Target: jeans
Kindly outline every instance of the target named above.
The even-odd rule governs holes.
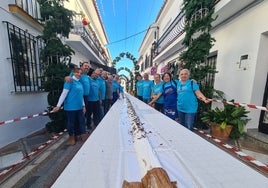
[[[72,111],[65,111],[67,116],[67,127],[68,133],[70,136],[74,136],[78,135],[85,134],[85,117],[83,111],[84,110],[76,110]]]
[[[186,113],[179,111],[178,112],[179,123],[190,130],[193,131],[194,124],[195,120],[196,113]]]

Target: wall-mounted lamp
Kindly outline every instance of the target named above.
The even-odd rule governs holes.
[[[240,60],[240,61],[236,63],[237,65],[237,70],[247,70],[249,67],[249,62],[250,58],[248,54],[244,54],[246,55],[241,55]]]

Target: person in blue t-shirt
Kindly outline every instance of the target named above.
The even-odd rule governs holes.
[[[104,71],[101,69],[99,69],[99,74],[97,80],[99,81],[100,89],[100,96],[101,100],[100,105],[100,118],[102,119],[104,116],[104,104],[106,92],[106,83],[107,75],[108,75],[106,71]]]
[[[113,77],[112,75],[108,75],[108,77],[106,81],[106,95],[104,103],[104,114],[106,114],[111,107],[112,106],[113,94],[113,84],[112,86]]]
[[[143,81],[143,85],[142,83],[143,87],[142,86],[143,90],[143,94],[142,96],[143,102],[144,102],[148,104],[150,102],[152,93],[153,82],[150,79],[149,81],[149,77],[148,73],[145,73],[143,76],[144,80]]]
[[[172,75],[170,73],[166,72],[167,73],[164,73],[162,78],[164,82],[163,87],[163,92],[164,100],[163,111],[165,115],[172,119],[177,121],[178,117],[177,106],[176,107],[177,97],[177,89],[176,82],[172,79]]]
[[[80,80],[79,80],[82,84],[84,91],[83,95],[85,104],[87,107],[87,97],[90,91],[89,80],[88,72],[89,72],[90,67],[88,62],[82,62],[81,64],[80,62],[80,67],[82,71],[82,74]],[[72,82],[73,71],[72,73],[71,71],[70,75],[65,77],[65,81],[68,82]]]
[[[89,94],[90,90],[90,83],[88,74],[90,69],[90,66],[88,62],[81,62],[80,65],[80,67],[82,71],[82,75],[79,81],[82,83],[83,89],[84,91],[83,96],[86,109],[88,108],[88,105],[87,98]],[[70,75],[65,77],[65,81],[68,82],[72,82],[73,71],[72,73],[71,71]],[[80,130],[75,130],[76,134],[79,135],[78,131]],[[86,114],[85,115],[86,117]]]
[[[121,95],[118,97],[124,99],[124,88],[121,84],[121,83],[120,79],[118,83],[119,83],[119,94]]]
[[[143,97],[142,99],[143,93],[143,83],[142,76],[141,75],[137,75],[136,78],[137,81],[136,82],[137,98],[142,101],[143,101]]]
[[[113,97],[112,104],[114,104],[120,96],[119,85],[118,80],[119,82],[119,78],[118,75],[114,75],[114,77],[112,83],[113,93]]]
[[[163,81],[162,83],[160,74],[155,74],[154,77],[154,82],[152,96],[152,100],[148,103],[150,106],[154,106],[154,108],[160,112],[163,112],[163,108],[164,98],[162,94],[163,92]]]
[[[87,114],[87,125],[88,129],[92,129],[96,128],[100,121],[101,121],[100,112],[101,95],[100,92],[100,85],[98,79],[98,71],[96,70],[94,70],[89,78],[90,78],[90,92],[87,99],[88,103]],[[91,117],[93,114],[93,126],[92,124]]]
[[[81,136],[82,140],[84,141],[87,139],[88,135],[86,134],[85,125],[85,118],[84,113],[86,112],[85,105],[83,98],[83,96],[84,92],[82,83],[78,80],[80,79],[82,74],[82,70],[79,68],[75,68],[73,71],[72,82],[66,82],[65,81],[63,90],[59,99],[56,107],[53,108],[53,112],[58,112],[63,102],[64,104],[64,109],[66,113],[67,117],[67,128],[69,136],[69,144],[74,146],[75,142],[75,136]],[[75,135],[75,129],[80,131],[78,131],[80,135]]]
[[[193,130],[194,122],[196,114],[198,108],[198,104],[197,97],[201,100],[206,103],[210,102],[203,94],[199,89],[199,88],[198,84],[194,81],[189,79],[190,75],[190,73],[188,69],[182,69],[179,73],[179,79],[181,79],[177,81],[177,95],[178,93],[177,100],[177,107],[178,111],[179,123],[184,126],[190,130]]]

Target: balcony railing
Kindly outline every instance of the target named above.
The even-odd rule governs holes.
[[[181,12],[175,19],[163,34],[157,42],[155,49],[154,47],[154,52],[155,56],[154,57],[162,51],[176,39],[184,33],[185,21],[185,14]]]
[[[153,50],[153,58],[157,56],[160,53],[168,46],[179,37],[184,33],[185,23],[185,14],[184,12],[180,12],[173,22],[170,25],[167,29],[162,35],[159,39],[159,40],[154,43]],[[216,5],[221,0],[215,0],[214,4]]]
[[[98,41],[94,35],[94,33],[90,31],[90,29],[88,27],[81,24],[77,21],[74,21],[74,27],[71,31],[72,34],[80,35],[80,36],[97,56],[106,64],[108,64],[108,59],[104,53],[102,49],[100,49],[100,45]]]
[[[37,0],[27,0],[29,1],[21,0],[14,0],[15,5],[16,5],[22,9],[28,14],[34,18],[35,20],[39,20],[40,17],[41,19],[40,12],[40,6]]]

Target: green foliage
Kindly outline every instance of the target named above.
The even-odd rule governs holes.
[[[60,64],[50,64],[46,70],[45,75],[47,79],[43,84],[45,91],[49,92],[48,93],[47,100],[49,105],[48,110],[49,108],[49,112],[56,105],[59,98],[63,89],[64,77],[69,74],[71,70],[70,70],[66,64],[62,64],[58,63]],[[47,124],[46,127],[49,132],[60,132],[64,130],[65,128],[65,124],[66,124],[64,111],[60,111],[56,113],[49,114],[49,116],[52,121]]]
[[[43,21],[45,22],[45,29],[43,33],[44,40],[45,39],[49,39],[56,36],[56,34],[59,34],[67,38],[70,32],[71,28],[73,28],[72,21],[73,15],[74,17],[74,12],[65,8],[64,9],[63,2],[66,0],[37,0],[40,4],[40,8],[42,20]]]
[[[69,33],[73,27],[72,22],[73,12],[63,7],[64,0],[37,0],[40,4],[40,8],[42,20],[44,24],[44,30],[42,36],[39,37],[43,39],[45,46],[42,52],[42,65],[45,69],[43,77],[43,87],[48,93],[47,99],[49,105],[48,109],[51,110],[56,104],[59,98],[62,91],[64,81],[64,77],[70,73],[70,69],[68,67],[68,61],[66,62],[74,52],[68,45],[62,43],[62,41],[59,37],[68,37]],[[49,114],[49,116],[52,121],[47,124],[46,127],[49,132],[62,132],[65,128],[65,118],[64,113],[65,112],[61,111],[57,113]]]
[[[131,60],[132,60],[135,70],[135,74],[137,74],[139,72],[139,68],[140,68],[138,64],[137,66],[137,61],[136,59],[131,53],[127,52],[126,53],[122,52],[112,61],[112,67],[115,67],[116,63],[120,61],[120,60],[126,56],[126,58],[130,59]],[[133,86],[134,77],[131,71],[131,70],[126,67],[121,67],[116,71],[118,72],[122,70],[125,70],[130,73],[130,84],[129,86],[129,81],[126,86],[127,88],[127,92],[128,90],[133,91],[134,89],[134,84]]]
[[[43,84],[45,91],[49,92],[50,91],[55,91],[62,90],[63,85],[64,81],[64,77],[68,75],[70,72],[70,70],[67,65],[63,64],[50,64],[47,68],[44,74],[45,74],[45,77],[48,78],[44,84]]]
[[[59,112],[52,114],[49,115],[49,117],[54,121],[49,122],[46,124],[46,128],[48,132],[54,132],[58,133],[63,131],[66,127],[66,116],[64,111],[59,111]]]
[[[191,78],[198,80],[202,79],[206,76],[206,72],[209,73],[216,73],[216,70],[209,67],[203,66],[204,61],[205,62],[211,48],[216,40],[212,38],[210,34],[211,24],[214,20],[212,16],[214,12],[214,0],[199,0],[201,1],[193,0],[184,0],[182,9],[185,13],[185,18],[186,16],[185,23],[186,21],[185,28],[185,37],[183,43],[187,49],[181,53],[180,58],[185,64],[183,68],[188,68],[191,72]]]
[[[122,59],[120,58],[124,58],[126,55],[126,58],[130,59],[130,61],[131,59],[135,67],[137,63],[137,62],[136,58],[129,52],[123,53],[125,52],[122,52],[118,55],[120,56],[118,56],[113,60],[112,64],[113,68],[116,64],[118,62]]]
[[[50,56],[58,56],[60,57],[69,56],[75,53],[74,52],[68,45],[62,43],[62,41],[57,37],[53,38],[52,38],[46,42],[46,47],[44,51],[44,55],[45,57]]]
[[[203,112],[201,120],[206,123],[210,124],[212,126],[216,126],[216,124],[220,124],[221,129],[225,129],[227,124],[228,125],[232,125],[233,127],[230,136],[230,138],[236,139],[240,137],[244,132],[244,128],[249,120],[246,115],[250,112],[245,109],[245,107],[240,106],[236,106],[229,104],[225,103],[224,105],[224,109],[217,108]]]
[[[208,85],[204,85],[202,81],[207,75],[209,73],[215,74],[217,72],[214,68],[205,65],[206,60],[215,39],[211,37],[210,32],[212,27],[212,23],[215,19],[211,17],[214,13],[214,0],[184,0],[182,10],[185,14],[185,36],[182,44],[186,47],[185,51],[181,53],[179,58],[183,63],[183,68],[189,69],[191,73],[191,78],[197,80],[200,86],[200,89],[206,97],[210,98],[216,93],[221,94],[216,90]],[[210,104],[206,104],[202,102],[199,102],[199,108],[198,106],[197,120],[195,126],[204,128],[206,126],[200,120],[202,112],[210,109]]]

